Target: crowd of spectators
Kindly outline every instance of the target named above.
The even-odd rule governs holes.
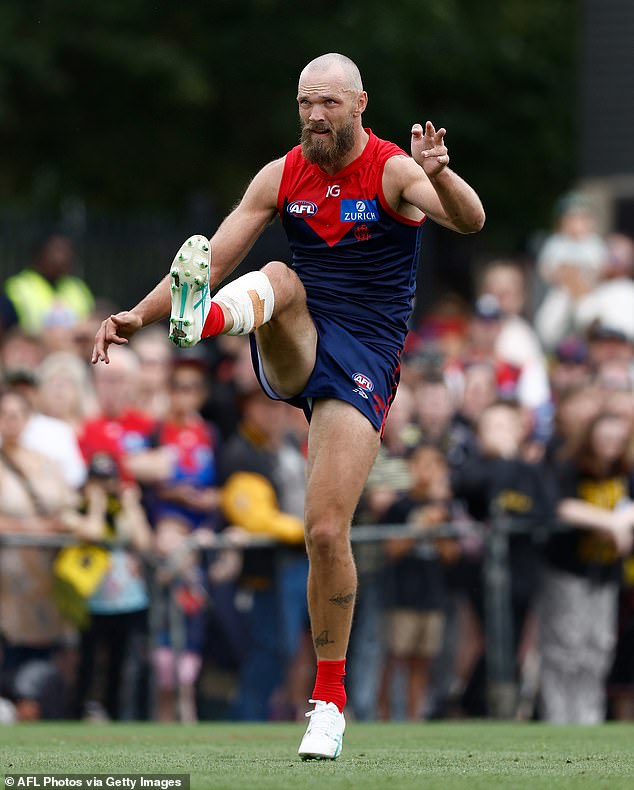
[[[42,241],[31,265],[2,284],[0,315],[0,721],[63,718],[97,720],[291,719],[303,715],[314,668],[305,595],[307,568],[302,525],[306,427],[301,411],[267,399],[254,380],[246,338],[221,337],[184,352],[172,348],[162,325],[144,330],[126,346],[112,348],[110,365],[89,365],[92,337],[102,317],[87,286],[72,275],[72,241],[56,233]],[[603,238],[596,232],[591,208],[580,195],[569,195],[560,203],[557,229],[543,244],[536,262],[496,259],[476,271],[473,303],[446,294],[412,327],[402,359],[401,383],[387,421],[382,445],[355,517],[353,540],[369,525],[380,525],[380,539],[354,541],[360,584],[349,656],[348,695],[352,714],[361,719],[446,718],[488,715],[486,549],[489,532],[507,524],[510,620],[515,694],[511,715],[562,724],[634,718],[634,241],[620,233]]]

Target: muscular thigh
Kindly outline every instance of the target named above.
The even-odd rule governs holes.
[[[306,520],[308,525],[315,520],[315,514],[328,509],[339,522],[349,523],[356,507],[379,448],[380,441],[378,432],[361,412],[348,403],[332,399],[317,400],[313,406],[308,445],[308,474],[306,498]]]
[[[298,276],[284,264],[277,262],[271,262],[262,269],[270,279],[275,295],[275,306],[272,319],[257,330],[255,336],[261,363],[268,382],[278,395],[286,398],[295,396],[303,390],[315,365],[317,342],[317,333],[306,303],[305,289]]]

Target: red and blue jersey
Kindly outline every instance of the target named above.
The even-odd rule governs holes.
[[[216,452],[216,442],[213,427],[201,418],[195,417],[183,425],[167,420],[160,425],[153,438],[155,446],[165,448],[169,451],[172,463],[171,477],[166,482],[170,485],[186,484],[201,490],[217,485]],[[161,499],[160,494],[154,503],[153,516],[156,523],[165,517],[176,517],[193,529],[203,526],[215,527],[219,519],[219,513],[214,511],[202,511],[179,504],[167,499]]]
[[[333,177],[305,159],[300,146],[293,148],[286,156],[278,197],[277,205],[292,253],[292,266],[306,288],[307,304],[319,338],[313,370],[303,390],[288,402],[301,408],[310,420],[315,399],[336,399],[349,403],[362,412],[381,434],[398,383],[400,368],[399,359],[407,331],[412,308],[423,220],[414,221],[400,215],[390,207],[384,194],[382,182],[386,162],[393,156],[408,156],[398,146],[378,138],[368,129],[369,139],[361,155]],[[255,372],[264,390],[272,398],[281,399],[266,378],[255,340],[252,335],[251,343]]]
[[[116,417],[101,416],[88,420],[83,424],[79,438],[79,445],[85,459],[90,462],[94,455],[98,453],[106,453],[116,460],[123,480],[129,482],[133,480],[133,476],[126,467],[125,460],[126,456],[148,448],[151,442],[151,436],[155,426],[154,420],[148,415],[134,409],[127,409]]]
[[[193,419],[185,425],[166,421],[159,426],[157,438],[157,446],[169,448],[172,456],[172,473],[169,483],[186,483],[199,488],[214,486],[217,482],[215,455],[215,443],[210,426],[201,419]]]
[[[287,154],[278,197],[278,209],[292,250],[292,265],[305,287],[309,309],[313,317],[323,316],[343,326],[363,344],[392,356],[399,353],[403,345],[412,308],[422,223],[402,217],[390,207],[383,192],[382,181],[385,164],[393,156],[408,155],[395,144],[379,139],[368,128],[369,140],[362,154],[344,169],[332,177],[304,158],[299,145]]]

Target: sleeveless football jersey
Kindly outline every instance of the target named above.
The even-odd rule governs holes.
[[[401,216],[390,208],[383,193],[382,180],[385,163],[393,156],[407,154],[395,144],[379,139],[368,128],[369,140],[361,155],[333,177],[304,158],[299,144],[287,154],[278,196],[278,210],[292,250],[292,266],[305,286],[309,310],[313,316],[326,318],[344,327],[362,343],[376,350],[398,355],[403,345],[412,308],[422,221],[413,221]]]

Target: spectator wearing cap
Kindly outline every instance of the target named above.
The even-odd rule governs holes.
[[[491,294],[484,293],[478,297],[472,308],[470,319],[468,325],[466,343],[459,363],[462,368],[475,364],[483,363],[490,364],[497,370],[497,359],[496,346],[502,325],[502,313],[497,299]],[[509,366],[509,370],[514,370],[516,381],[519,376],[520,369],[516,366]]]
[[[623,331],[610,325],[606,325],[596,320],[588,329],[587,336],[589,362],[594,372],[598,372],[606,363],[619,364],[629,372],[631,368],[634,355],[634,344]]]
[[[502,315],[502,327],[496,342],[496,350],[499,357],[521,367],[528,363],[537,362],[545,368],[545,361],[540,342],[533,328],[523,316],[525,306],[526,280],[523,268],[519,262],[509,259],[498,259],[487,264],[479,279],[478,294],[492,294],[497,299]]]
[[[590,383],[591,371],[587,344],[583,338],[576,336],[571,336],[562,340],[556,347],[550,372],[550,381],[554,399],[557,403],[565,393]]]
[[[469,327],[468,340],[463,359],[463,366],[467,367],[476,363],[487,363],[494,368],[498,398],[515,400],[531,414],[533,423],[532,437],[540,443],[545,442],[549,434],[552,409],[550,397],[550,390],[545,369],[537,360],[529,360],[518,366],[500,356],[497,349],[498,339],[502,330],[504,316],[497,298],[493,295],[487,293],[481,295],[476,301]]]
[[[491,262],[485,269],[480,282],[480,292],[492,294],[498,301],[502,315],[502,326],[496,342],[496,354],[499,359],[522,369],[523,373],[518,384],[517,399],[527,408],[534,412],[543,426],[539,432],[543,434],[548,433],[551,414],[550,404],[551,397],[547,364],[538,336],[526,319],[522,315],[525,305],[526,284],[524,272],[520,264],[516,261],[503,259]]]
[[[557,224],[555,232],[546,239],[539,254],[537,264],[539,274],[547,288],[545,296],[535,316],[535,328],[546,349],[551,351],[562,338],[579,328],[579,304],[596,286],[608,255],[607,245],[596,231],[594,212],[588,199],[580,193],[571,193],[562,197],[556,206]]]

